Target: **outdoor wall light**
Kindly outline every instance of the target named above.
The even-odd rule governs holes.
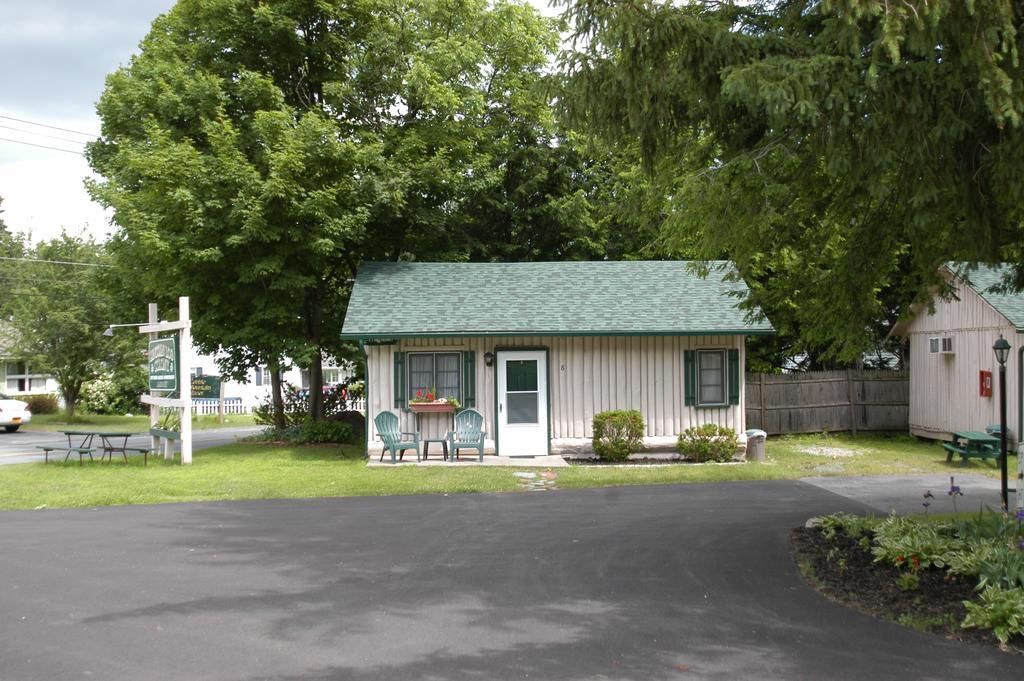
[[[492,366],[494,361],[495,355],[491,352],[486,352],[484,355],[485,366]]]

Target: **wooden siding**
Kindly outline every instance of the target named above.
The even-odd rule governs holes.
[[[403,340],[394,345],[368,346],[368,370],[370,426],[367,431],[371,442],[378,439],[371,420],[381,410],[390,410],[400,415],[402,430],[414,431],[416,427],[414,414],[394,408],[393,355],[394,351],[475,350],[477,409],[484,414],[489,446],[493,448],[495,367],[485,367],[484,354],[497,348],[548,347],[551,435],[553,441],[592,438],[592,418],[598,412],[614,409],[637,409],[644,415],[647,437],[672,437],[691,425],[714,422],[741,432],[745,430],[744,394],[741,377],[740,404],[717,408],[697,408],[683,404],[683,351],[691,349],[739,349],[741,376],[745,365],[745,345],[743,336],[702,336],[614,337],[538,336],[534,337],[484,337]],[[420,416],[425,436],[440,436],[447,426],[445,416]]]
[[[998,366],[991,348],[1001,333],[1013,347],[1007,365],[1007,421],[1014,440],[1017,435],[1017,350],[1024,339],[1009,322],[978,294],[962,283],[958,288],[958,300],[944,301],[936,299],[934,315],[924,311],[908,325],[910,384],[909,427],[913,434],[940,439],[950,439],[950,433],[959,430],[982,430],[987,426],[999,422]],[[953,338],[954,353],[950,355],[929,353],[929,338],[934,336],[949,336]],[[993,393],[991,397],[980,397],[979,392],[979,373],[982,369],[993,373]]]
[[[778,434],[820,432],[905,431],[908,426],[908,374],[904,371],[871,371],[840,370],[783,374],[751,374],[746,377],[746,410],[748,427],[764,429],[770,435]]]

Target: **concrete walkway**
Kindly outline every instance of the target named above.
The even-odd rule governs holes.
[[[546,456],[522,457],[496,456],[492,454],[485,454],[482,462],[478,461],[475,453],[463,453],[454,461],[446,461],[442,459],[439,450],[435,457],[417,462],[414,454],[407,453],[404,459],[395,464],[391,463],[389,454],[384,455],[383,461],[379,460],[380,454],[372,455],[367,463],[368,467],[388,467],[403,466],[424,467],[428,466],[459,467],[483,466],[530,467],[557,468],[564,468],[570,465],[561,456],[553,455]]]
[[[920,514],[925,512],[922,502],[924,493],[930,490],[935,498],[931,500],[930,513],[950,513],[954,511],[953,502],[947,492],[950,488],[950,476],[942,473],[916,476],[824,477],[805,478],[800,481],[850,499],[865,506],[875,515],[888,515],[894,512],[899,515]],[[954,475],[954,480],[964,494],[956,499],[956,508],[960,511],[975,511],[987,508],[997,510],[1001,509],[1000,480],[972,474]],[[1015,494],[1011,491],[1009,502],[1012,508],[1016,503]],[[1013,470],[1010,482],[1011,490],[1015,484]]]

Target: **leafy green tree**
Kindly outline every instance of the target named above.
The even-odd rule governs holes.
[[[142,359],[142,344],[138,334],[119,334],[108,338],[101,332],[113,321],[116,293],[105,285],[101,273],[109,261],[101,244],[64,233],[55,239],[24,248],[26,257],[39,262],[20,261],[5,269],[5,276],[17,292],[9,302],[11,345],[11,354],[27,362],[35,372],[51,374],[57,382],[64,400],[69,423],[74,417],[83,384],[105,372],[115,374],[138,366]],[[59,263],[83,263],[73,265]]]
[[[694,243],[705,257],[729,255],[752,285],[753,298],[824,356],[853,360],[891,319],[895,297],[900,310],[935,283],[938,265],[948,259],[1021,262],[1024,183],[1022,120],[1024,93],[1020,58],[1022,14],[1016,4],[1003,0],[939,3],[920,0],[892,3],[881,0],[788,0],[747,2],[681,3],[647,0],[571,0],[566,3],[577,41],[565,54],[563,111],[577,127],[592,130],[609,140],[624,138],[638,144],[649,169],[660,173],[672,188],[667,239]]]
[[[311,418],[321,417],[322,356],[345,353],[338,337],[351,282],[362,259],[454,259],[468,257],[466,207],[501,182],[503,162],[517,147],[519,133],[535,137],[552,116],[540,80],[559,39],[551,23],[522,2],[406,0],[328,1],[182,0],[166,15],[156,20],[137,57],[109,77],[98,107],[104,134],[87,152],[92,166],[104,179],[91,185],[92,196],[113,209],[118,231],[110,248],[139,297],[169,304],[176,295],[189,294],[195,311],[194,336],[201,349],[226,351],[228,374],[291,357],[310,369]]]

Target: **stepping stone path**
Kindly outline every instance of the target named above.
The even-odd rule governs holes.
[[[545,491],[557,489],[556,482],[557,474],[549,470],[540,473],[532,472],[517,472],[513,473],[522,487],[529,491]]]

